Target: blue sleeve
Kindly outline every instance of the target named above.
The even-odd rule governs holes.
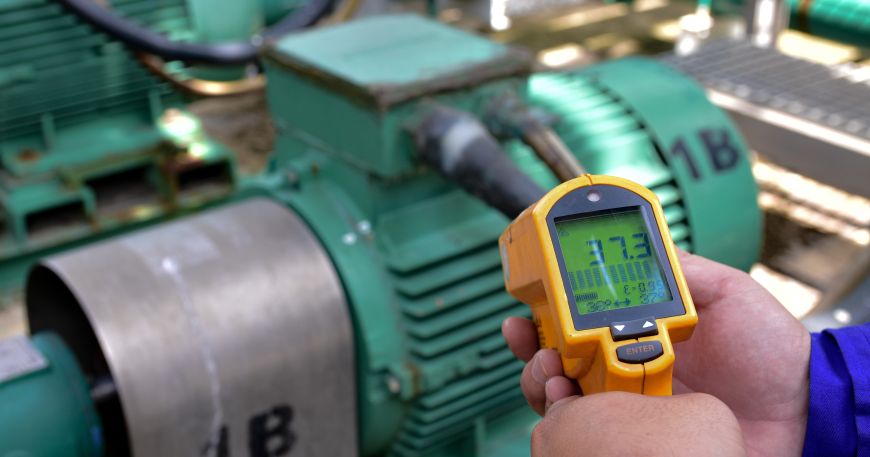
[[[803,455],[807,457],[824,456],[830,457],[851,456],[870,457],[870,323],[860,326],[826,330],[812,336],[809,375],[809,405],[806,436]]]

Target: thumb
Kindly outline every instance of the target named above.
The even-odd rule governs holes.
[[[691,254],[678,249],[680,263],[694,302],[699,309],[715,303],[725,297],[742,293],[760,291],[764,289],[746,273],[742,271],[697,255]]]
[[[532,434],[532,455],[549,457],[586,455],[607,456],[642,455],[711,456],[745,456],[742,434],[737,419],[726,405],[714,397],[704,394],[688,394],[669,397],[655,397],[619,392],[609,392],[583,397],[566,398],[553,404]]]

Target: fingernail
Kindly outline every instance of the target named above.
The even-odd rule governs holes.
[[[534,357],[533,362],[531,373],[534,380],[543,385],[547,382],[548,376],[543,363],[540,359],[540,352],[539,355]]]
[[[545,411],[549,409],[553,402],[554,395],[552,391],[553,379],[547,381],[544,385],[545,397]]]
[[[548,406],[552,403],[552,401],[555,396],[555,387],[556,383],[555,378],[551,380],[548,380],[545,385],[545,395]]]

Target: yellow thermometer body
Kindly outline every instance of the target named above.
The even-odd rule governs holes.
[[[689,339],[698,320],[658,198],[650,190],[626,179],[596,175],[584,175],[557,186],[513,221],[499,239],[506,287],[508,292],[531,307],[541,346],[556,349],[561,355],[566,375],[579,381],[584,394],[608,391],[622,391],[654,395],[671,395],[674,354],[672,343]]]

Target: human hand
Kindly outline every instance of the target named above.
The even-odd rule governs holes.
[[[584,397],[573,396],[558,400],[549,407],[544,418],[536,427],[532,435],[532,455],[540,457],[580,457],[667,456],[744,457],[746,453],[739,423],[727,406],[713,396],[697,393],[685,394],[668,397],[657,397],[621,392],[606,392]]]
[[[680,259],[700,320],[690,340],[675,345],[674,394],[700,392],[714,396],[728,406],[737,418],[749,456],[799,455],[803,447],[807,413],[810,336],[803,326],[766,291],[745,273],[703,258],[681,252]],[[515,355],[528,363],[523,372],[521,383],[528,402],[541,415],[554,403],[578,394],[579,389],[574,381],[564,377],[559,356],[554,350],[538,350],[535,327],[526,319],[510,318],[503,323],[503,333]]]

